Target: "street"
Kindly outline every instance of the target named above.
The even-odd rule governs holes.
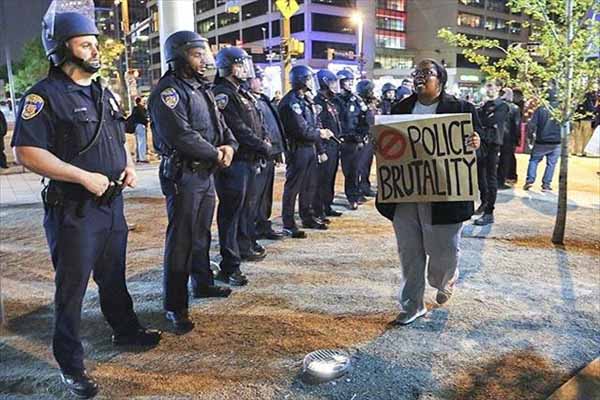
[[[100,382],[99,398],[290,399],[429,399],[546,399],[576,372],[596,358],[600,347],[600,232],[598,159],[571,158],[571,190],[565,249],[550,244],[557,194],[541,193],[538,186],[528,193],[518,189],[499,192],[495,225],[480,228],[466,222],[463,233],[460,278],[455,296],[444,307],[436,305],[432,288],[427,293],[429,314],[408,327],[387,327],[397,312],[396,296],[399,272],[392,225],[373,208],[373,200],[354,212],[346,211],[341,181],[338,177],[337,209],[346,213],[333,221],[328,231],[309,231],[309,239],[265,243],[269,254],[263,262],[242,265],[251,282],[227,299],[192,300],[190,312],[196,323],[195,330],[181,337],[169,332],[162,311],[162,258],[166,220],[164,203],[157,180],[155,163],[139,169],[140,187],[126,193],[126,213],[135,230],[130,231],[128,253],[128,285],[142,324],[167,330],[159,347],[145,351],[118,349],[109,344],[111,333],[100,312],[96,286],[91,282],[83,304],[82,331],[88,370]],[[63,396],[51,347],[53,273],[41,224],[43,212],[36,193],[38,178],[31,174],[1,175],[0,277],[6,318],[1,337],[0,395],[4,398],[59,398]],[[349,374],[327,384],[308,385],[299,378],[304,354],[320,348],[342,348],[352,353],[354,366]],[[276,179],[275,223],[280,227],[280,204],[283,175],[281,168]],[[212,258],[218,259],[216,227],[214,223]],[[527,156],[519,155],[519,174],[523,177]]]

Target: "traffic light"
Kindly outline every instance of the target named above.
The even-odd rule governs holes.
[[[303,55],[304,53],[304,43],[294,38],[290,38],[289,43],[289,51],[291,55]]]

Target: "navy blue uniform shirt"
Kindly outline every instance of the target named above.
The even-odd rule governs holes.
[[[238,145],[230,130],[225,123],[222,115],[218,110],[209,82],[179,77],[174,71],[168,71],[160,80],[149,98],[149,109],[151,117],[154,139],[156,146],[162,154],[169,154],[176,149],[186,160],[211,162],[216,163],[218,159],[218,146],[229,145],[237,151]]]
[[[280,102],[278,108],[280,117],[285,130],[285,138],[287,141],[298,145],[314,144],[318,142],[320,137],[320,129],[315,111],[313,102],[297,90],[290,90]]]
[[[121,109],[110,91],[102,88],[98,82],[94,81],[91,86],[87,87],[76,84],[60,68],[52,67],[48,77],[34,85],[22,98],[11,146],[30,146],[48,150],[62,160],[87,171],[100,173],[112,179],[118,179],[127,163],[125,147],[124,118]],[[104,119],[99,137],[95,145],[82,155],[76,155],[92,141],[98,127],[102,107],[104,107]],[[102,97],[104,102],[100,103]]]

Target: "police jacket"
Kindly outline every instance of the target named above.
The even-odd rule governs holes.
[[[341,137],[345,142],[351,142],[358,143],[363,142],[365,133],[368,131],[368,125],[366,119],[368,108],[364,101],[357,95],[347,92],[336,95],[335,102],[339,111],[341,124],[342,128]]]
[[[328,97],[320,91],[315,98],[315,103],[318,107],[317,111],[321,111],[317,114],[323,128],[330,129],[333,133],[335,137],[340,138],[342,129],[340,118],[338,110],[334,103],[333,98]]]
[[[157,147],[161,154],[167,155],[176,150],[185,160],[209,162],[216,164],[218,160],[218,146],[228,145],[237,150],[238,144],[218,109],[211,90],[211,84],[207,81],[181,77],[173,71],[168,71],[160,80],[150,96],[149,101],[149,109],[152,122],[153,136]]]
[[[312,100],[307,97],[298,90],[290,90],[282,99],[279,104],[278,110],[284,129],[284,134],[288,144],[290,152],[294,150],[293,148],[299,146],[309,146],[314,145],[320,140],[320,129]]]
[[[497,98],[494,100],[489,100],[485,102],[479,110],[479,116],[482,126],[481,137],[481,141],[487,144],[493,144],[502,145],[508,122],[509,114],[509,106],[502,98]]]
[[[391,114],[392,107],[393,105],[393,101],[389,99],[385,98],[381,100],[380,106],[380,110],[382,115],[387,115]]]
[[[474,206],[472,201],[456,201],[454,202],[432,202],[432,225],[452,224],[462,222],[470,219],[474,212]],[[479,133],[481,126],[476,109],[471,103],[459,99],[446,93],[442,93],[439,98],[439,102],[436,114],[471,113],[473,126],[475,131]],[[413,94],[401,102],[393,104],[392,114],[411,114],[417,100],[417,95]],[[393,221],[396,203],[380,203],[376,202],[376,207],[380,214],[392,221]]]
[[[265,133],[263,127],[263,122],[259,111],[256,104],[257,100],[247,89],[242,86],[237,86],[230,81],[224,78],[217,78],[213,90],[217,105],[223,114],[226,122],[239,144],[239,148],[234,156],[234,160],[254,161],[260,157],[268,157],[271,147],[265,140]]]
[[[2,111],[0,109],[0,138],[3,138],[7,133],[7,122],[5,117]]]
[[[537,108],[528,124],[528,131],[531,135],[535,135],[535,143],[543,145],[544,144],[556,145],[561,143],[561,127],[556,121],[552,119],[549,110],[543,106],[538,108]]]
[[[271,155],[275,156],[286,151],[287,145],[285,138],[283,126],[276,107],[265,94],[259,93],[261,94],[253,94],[257,97],[259,109],[262,115],[263,124],[265,125],[264,129],[271,141],[272,146]]]
[[[124,117],[121,109],[110,91],[102,87],[98,81],[93,81],[90,86],[78,85],[58,67],[51,67],[48,77],[35,84],[24,96],[19,109],[11,146],[31,146],[47,150],[63,161],[90,172],[100,173],[112,179],[118,179],[126,166],[127,161],[125,145]],[[60,183],[65,195],[71,198],[80,198],[91,194],[83,186],[73,183]]]

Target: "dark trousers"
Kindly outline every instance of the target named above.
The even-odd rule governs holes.
[[[127,290],[125,278],[126,250],[128,230],[123,212],[123,199],[120,195],[110,206],[97,206],[93,200],[87,200],[83,209],[83,216],[77,216],[78,203],[66,200],[64,206],[48,208],[45,213],[44,226],[55,272],[55,314],[53,344],[54,355],[61,369],[66,373],[71,374],[81,372],[84,368],[82,344],[80,338],[81,312],[83,299],[91,272],[98,287],[101,311],[115,333],[124,334],[135,332],[140,326],[133,309],[132,300]]]
[[[221,270],[227,273],[232,273],[238,270],[241,263],[241,254],[246,254],[250,252],[251,245],[254,240],[254,232],[252,214],[252,202],[256,201],[255,194],[256,163],[252,162],[237,160],[228,168],[218,171],[214,178],[219,201],[217,212],[217,221],[219,233],[220,252],[222,257]]]
[[[314,211],[317,216],[323,216],[326,211],[330,210],[335,194],[335,181],[339,163],[339,146],[333,142],[327,142],[325,145],[325,149],[327,156],[327,161],[323,163],[318,164],[317,169],[318,180],[317,187],[315,194],[315,199],[313,207]]]
[[[356,202],[361,195],[359,184],[359,165],[361,153],[361,149],[357,143],[343,143],[341,146],[340,153],[342,169],[344,176],[344,184],[345,192],[348,202]]]
[[[370,142],[365,144],[363,148],[360,150],[359,173],[359,187],[362,194],[365,194],[372,191],[370,179],[370,175],[374,157],[374,149],[373,144]]]
[[[261,169],[260,173],[256,177],[256,189],[257,195],[255,232],[258,236],[266,234],[272,231],[272,225],[270,219],[272,211],[274,179],[275,173],[275,161],[269,160],[266,165],[266,167]]]
[[[517,181],[516,167],[515,146],[510,142],[502,145],[500,151],[500,155],[498,165],[498,171],[497,176],[498,182],[498,186],[504,186],[506,179],[513,180]]]
[[[496,144],[484,143],[486,154],[477,160],[478,174],[478,179],[481,202],[486,205],[485,212],[486,214],[493,213],[496,201],[498,184],[497,180],[498,162],[498,154],[501,146]]]
[[[300,219],[307,220],[313,216],[312,204],[314,200],[317,181],[317,166],[316,155],[314,146],[304,146],[298,148],[293,152],[288,153],[286,173],[282,203],[282,218],[284,227],[289,229],[296,227],[294,216],[296,198],[299,197],[299,205]]]
[[[208,171],[192,172],[185,168],[181,178],[176,182],[167,179],[159,175],[162,190],[166,198],[168,224],[166,233],[163,276],[164,308],[168,311],[180,311],[188,308],[188,281],[191,275],[193,288],[198,288],[214,284],[210,263],[209,253],[211,240],[211,227],[216,200],[212,175]]]
[[[5,150],[4,137],[2,136],[0,136],[0,166],[7,166],[7,159],[5,154]]]

